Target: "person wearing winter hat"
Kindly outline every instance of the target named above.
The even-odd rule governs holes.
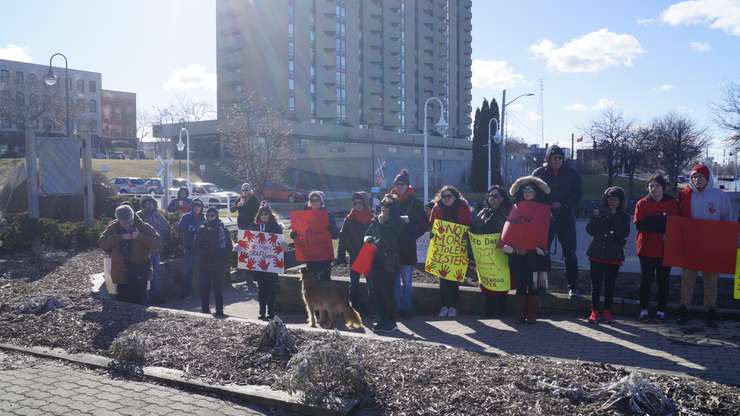
[[[702,164],[696,164],[691,171],[689,186],[683,189],[679,195],[679,209],[682,216],[696,219],[714,221],[734,221],[734,211],[730,200],[726,193],[714,187],[714,180],[707,166]],[[703,303],[706,315],[705,320],[708,327],[713,328],[717,326],[717,319],[716,306],[718,273],[702,271],[704,283],[704,294]],[[678,324],[686,324],[689,320],[689,311],[692,301],[695,283],[699,270],[682,269],[680,308],[678,312]]]
[[[578,271],[578,262],[576,254],[577,237],[575,223],[575,215],[582,197],[582,182],[579,173],[565,163],[565,154],[562,148],[556,145],[552,145],[547,150],[545,164],[533,171],[532,175],[545,181],[551,190],[548,199],[552,206],[552,218],[550,226],[550,246],[552,246],[555,237],[557,236],[565,259],[566,273],[570,297],[577,295]]]
[[[178,231],[182,234],[183,256],[183,264],[181,288],[182,292],[181,294],[182,298],[187,298],[191,296],[193,279],[193,271],[195,260],[195,254],[193,250],[193,246],[195,235],[200,226],[205,222],[205,217],[203,211],[204,206],[202,201],[196,198],[191,205],[191,212],[182,216],[177,226]]]
[[[258,284],[259,320],[272,320],[275,315],[275,303],[278,281],[278,273],[259,272],[255,271],[254,276]],[[257,213],[249,229],[254,231],[278,234],[282,235],[283,231],[283,227],[277,220],[272,210],[267,201],[262,201],[259,206]]]
[[[619,269],[625,258],[624,251],[626,240],[630,230],[629,217],[624,211],[625,207],[625,194],[622,188],[616,187],[609,187],[603,194],[601,207],[594,210],[591,218],[586,228],[587,232],[593,239],[587,252],[590,261],[592,288],[592,309],[587,321],[591,323],[598,323],[602,321],[606,323],[614,322],[611,310],[616,279],[619,273]],[[604,290],[604,303],[603,316],[600,306],[600,299],[602,286]]]
[[[509,255],[509,265],[511,276],[516,282],[516,301],[519,318],[517,323],[522,324],[526,323],[535,324],[539,311],[539,297],[547,285],[547,280],[551,265],[547,247],[537,247],[533,250],[516,249],[508,245],[504,245],[501,251]],[[532,176],[527,176],[516,179],[509,190],[515,204],[512,209],[516,209],[518,204],[527,201],[537,202],[547,204],[550,189],[546,182],[539,178]]]
[[[141,206],[141,210],[137,212],[137,216],[156,230],[160,236],[162,246],[169,239],[171,234],[170,225],[158,210],[158,205],[156,199],[148,195],[142,197]],[[150,287],[148,295],[149,302],[155,304],[163,304],[164,300],[161,295],[160,286],[160,276],[161,272],[160,263],[161,259],[159,250],[153,250],[150,255],[150,259],[152,267],[152,275]]]
[[[416,197],[414,187],[410,184],[409,173],[406,169],[402,169],[395,178],[391,193],[398,197],[401,218],[408,223],[400,237],[400,267],[394,283],[394,293],[396,309],[401,316],[406,316],[412,314],[412,275],[417,263],[417,240],[428,231],[429,225],[422,202]]]
[[[641,268],[640,302],[641,310],[638,318],[641,322],[648,320],[648,308],[652,283],[657,277],[658,297],[658,306],[655,316],[657,322],[662,324],[665,320],[669,290],[670,266],[663,266],[664,241],[668,216],[678,215],[679,211],[676,199],[666,193],[668,184],[662,175],[655,175],[648,180],[647,186],[648,194],[637,202],[634,215],[634,221],[637,229],[636,248]]]
[[[254,221],[260,204],[259,199],[255,196],[253,188],[250,183],[242,183],[240,190],[240,196],[230,208],[230,212],[238,212],[237,223],[239,230],[247,230]]]
[[[339,239],[339,231],[333,218],[333,215],[325,208],[325,195],[323,191],[314,190],[309,193],[308,200],[304,209],[324,212],[328,219],[328,223],[327,228],[330,233],[331,239]],[[320,280],[331,280],[330,272],[333,259],[331,260],[306,262],[306,267],[311,274],[315,276]],[[296,236],[295,231],[291,231],[290,235],[293,240]]]
[[[368,228],[373,219],[373,215],[369,205],[369,198],[366,192],[355,192],[352,196],[353,206],[348,214],[345,218],[340,230],[339,239],[338,254],[335,264],[339,265],[347,263],[346,256],[349,252],[349,265],[353,264],[358,255],[363,244],[363,239]],[[367,305],[360,306],[362,299],[368,299],[368,291],[362,292],[360,282],[360,274],[350,270],[350,277],[349,294],[352,307],[365,313],[368,311]],[[367,283],[368,288],[371,284],[369,279]]]
[[[188,214],[191,210],[191,205],[192,201],[189,197],[189,191],[187,187],[182,187],[178,190],[177,197],[168,203],[167,211],[171,213],[178,212],[178,211],[183,214]]]
[[[209,300],[211,289],[214,294],[216,310],[214,316],[218,318],[224,318],[222,285],[228,268],[228,258],[234,246],[229,233],[219,218],[218,208],[209,207],[205,217],[205,222],[198,227],[194,237],[193,250],[198,259],[200,292],[202,313],[210,314],[210,304]]]

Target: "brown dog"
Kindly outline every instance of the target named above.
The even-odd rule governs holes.
[[[350,329],[357,329],[362,328],[363,324],[360,316],[356,310],[350,305],[347,290],[343,287],[332,281],[320,281],[304,267],[301,272],[302,293],[308,316],[308,322],[311,327],[316,327],[316,322],[314,311],[319,310],[319,324],[324,328],[334,328],[337,317],[342,316],[344,317],[346,327]],[[323,324],[328,317],[328,326]]]

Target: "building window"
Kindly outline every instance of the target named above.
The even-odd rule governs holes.
[[[28,77],[28,79],[30,86],[32,89],[36,89],[38,85],[38,81],[39,81],[38,77],[39,76],[34,73],[30,73]]]
[[[84,93],[84,90],[85,84],[84,80],[77,80],[77,91],[80,92]]]
[[[288,106],[288,110],[291,112],[295,112],[295,97],[294,95],[290,95],[289,97]]]
[[[89,101],[89,112],[94,113],[98,112],[97,111],[97,104],[96,100],[92,99],[90,100]]]
[[[10,72],[7,70],[0,70],[0,82],[5,82],[5,83],[9,82]]]
[[[97,88],[96,81],[92,80],[90,80],[88,84],[89,93],[90,92],[96,92],[97,90]]]
[[[21,92],[17,92],[16,95],[16,108],[18,109],[22,109],[25,105],[25,97],[23,93]]]
[[[79,98],[76,101],[76,111],[80,112],[84,112],[85,110],[85,104],[83,99]]]
[[[15,80],[14,80],[17,85],[22,85],[24,81],[24,73],[21,71],[17,71],[15,74]]]

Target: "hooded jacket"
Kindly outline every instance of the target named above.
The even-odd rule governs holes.
[[[191,209],[192,200],[189,196],[189,191],[187,187],[181,187],[178,191],[177,198],[173,199],[168,205],[167,210],[168,212],[173,213],[178,211],[184,214],[190,213]],[[180,201],[184,202],[183,203],[182,207],[178,206]]]
[[[611,187],[605,191],[602,198],[602,202],[599,214],[591,217],[586,229],[589,235],[594,236],[587,253],[591,261],[602,263],[613,264],[620,264],[625,260],[624,249],[630,230],[630,221],[629,217],[623,210],[625,198],[624,191],[618,187]],[[607,204],[607,199],[610,193],[616,194],[619,199],[619,205],[615,213],[610,213]]]
[[[562,206],[560,209],[554,210],[555,217],[566,214],[573,216],[580,203],[582,196],[582,182],[579,173],[568,165],[564,159],[562,167],[557,173],[549,166],[549,162],[533,171],[532,176],[543,179],[549,186],[551,191],[547,200],[551,203],[559,202]],[[551,146],[546,153],[546,159],[548,162],[556,146]]]
[[[193,238],[193,250],[198,258],[201,265],[224,265],[233,248],[233,245],[228,231],[221,220],[217,219],[213,221],[206,221],[199,226]]]
[[[142,209],[135,213],[143,221],[152,226],[157,232],[163,242],[170,238],[171,230],[168,222],[161,214],[158,210],[158,204],[155,198],[151,197],[150,195],[147,195],[142,198],[141,203],[142,208],[146,202],[151,202],[154,204],[154,208],[152,212],[148,214]]]
[[[400,237],[400,261],[401,265],[417,265],[417,241],[429,228],[429,223],[425,213],[423,203],[416,197],[414,188],[409,185],[406,191],[403,195],[399,195],[394,191],[390,191],[399,198],[400,215],[404,217],[408,218],[408,223]]]
[[[689,181],[689,186],[684,188],[679,195],[679,202],[680,212],[682,216],[702,220],[725,221],[734,221],[735,217],[731,202],[726,193],[714,187],[714,179],[710,172],[707,178],[707,184],[702,191],[698,190],[692,181]]]
[[[100,236],[98,242],[98,246],[103,250],[111,254],[111,277],[113,282],[117,284],[123,284],[127,283],[127,272],[129,267],[149,267],[151,252],[159,250],[161,244],[161,240],[155,229],[150,225],[144,222],[134,220],[133,226],[140,233],[138,238],[134,240],[123,240],[122,235],[127,233],[120,224],[118,220],[113,220]],[[124,244],[130,244],[128,248],[124,247]]]
[[[381,215],[376,216],[366,232],[366,235],[372,243],[376,245],[377,250],[373,259],[373,271],[383,271],[389,273],[395,273],[400,263],[400,252],[399,254],[400,237],[403,232],[404,224],[400,217],[400,207],[397,201],[391,204],[389,218],[385,219],[381,223]]]
[[[184,249],[189,250],[193,249],[193,245],[196,233],[201,225],[203,225],[205,221],[205,217],[203,209],[199,215],[194,214],[194,209],[195,204],[191,204],[191,211],[183,216],[180,220],[177,227],[183,236],[183,245]]]
[[[254,223],[255,219],[260,203],[257,197],[252,194],[246,201],[244,205],[238,207],[238,204],[241,200],[241,195],[230,208],[230,212],[234,212],[238,211],[237,223],[240,230],[244,230],[249,229],[249,226]]]
[[[353,207],[345,218],[339,234],[338,258],[340,261],[346,258],[347,251],[352,259],[357,256],[362,246],[364,237],[369,226],[373,219],[373,216],[369,206],[369,198],[365,192],[358,192],[353,195],[353,200],[361,198],[364,204],[364,210],[357,211]]]
[[[634,219],[637,228],[636,249],[638,256],[654,258],[662,258],[664,254],[664,243],[663,239],[666,229],[666,222],[668,216],[679,214],[678,204],[675,198],[664,193],[662,200],[658,202],[647,196],[638,201],[635,208]]]

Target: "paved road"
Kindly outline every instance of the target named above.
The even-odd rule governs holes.
[[[271,411],[255,406],[246,406],[208,396],[190,393],[156,384],[109,378],[107,374],[61,363],[56,361],[37,358],[20,354],[0,352],[0,415],[93,415],[97,416],[120,415],[245,415],[249,416],[264,415],[290,415],[282,411]]]

